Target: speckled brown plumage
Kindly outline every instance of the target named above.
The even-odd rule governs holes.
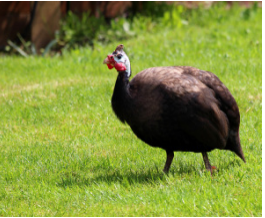
[[[239,134],[240,116],[238,107],[234,98],[218,77],[210,72],[197,69],[193,67],[183,66],[176,66],[172,67],[159,67],[149,68],[140,72],[129,82],[128,73],[122,72],[118,72],[118,77],[116,82],[112,99],[112,107],[115,113],[120,120],[127,123],[135,134],[142,140],[153,147],[159,147],[167,151],[167,160],[164,169],[166,173],[169,169],[174,155],[174,151],[180,151],[201,152],[207,169],[211,171],[210,164],[206,152],[210,152],[214,149],[221,149],[233,151],[244,161],[245,160],[240,143]],[[116,50],[123,52],[123,47],[119,46]]]

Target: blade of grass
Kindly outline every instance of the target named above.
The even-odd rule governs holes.
[[[24,57],[28,57],[27,53],[26,53],[20,48],[10,40],[7,41],[9,45],[13,48],[20,54]]]

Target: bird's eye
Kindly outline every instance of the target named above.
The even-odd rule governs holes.
[[[119,53],[117,56],[118,59],[121,59],[122,57],[121,53],[120,55]]]

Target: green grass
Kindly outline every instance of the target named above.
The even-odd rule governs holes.
[[[262,40],[261,9],[247,11],[236,7],[230,11],[216,8],[201,14],[196,12],[190,16],[189,24],[178,28],[166,28],[157,33],[143,33],[136,38],[123,42],[116,42],[106,46],[96,45],[94,52],[88,48],[78,49],[67,52],[61,57],[48,58],[32,57],[26,59],[19,57],[1,57],[0,64],[0,216],[262,216],[262,110]],[[131,61],[133,75],[145,68],[155,66],[188,65],[214,72],[228,87],[236,99],[241,113],[241,125],[240,130],[241,142],[247,162],[245,165],[236,155],[228,151],[215,150],[209,154],[211,163],[218,169],[212,178],[205,169],[201,154],[189,153],[176,153],[168,177],[162,171],[166,156],[165,151],[150,147],[137,139],[128,126],[120,123],[112,112],[110,101],[117,74],[114,70],[110,71],[102,63],[105,57],[120,43],[124,44]]]

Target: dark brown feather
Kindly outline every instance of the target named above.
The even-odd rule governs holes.
[[[112,106],[115,113],[122,122],[127,122],[138,137],[149,145],[162,148],[168,151],[180,151],[207,152],[216,149],[227,149],[233,151],[244,160],[244,156],[240,145],[239,134],[240,114],[235,100],[229,91],[218,78],[214,74],[191,67],[161,67],[149,68],[138,73],[130,82],[123,72],[119,73],[112,99]]]

